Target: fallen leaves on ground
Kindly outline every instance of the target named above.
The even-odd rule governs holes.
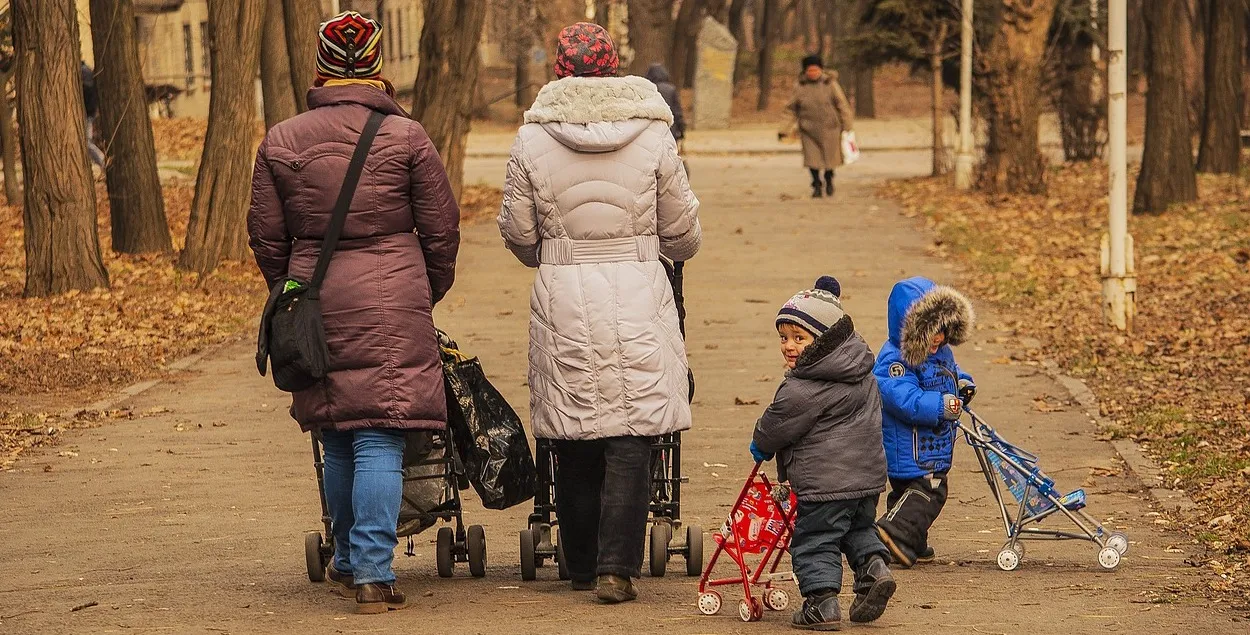
[[[14,457],[18,451],[54,440],[57,433],[37,435],[28,431],[29,423],[53,419],[58,430],[75,424],[25,405],[37,400],[40,404],[87,403],[120,386],[160,376],[166,364],[254,328],[266,296],[265,285],[253,262],[227,262],[204,278],[175,269],[176,254],[118,255],[111,253],[108,196],[102,184],[97,185],[98,225],[104,261],[112,287],[45,298],[21,298],[26,273],[21,208],[0,206],[0,396],[0,411],[12,410],[0,416],[0,461]],[[175,250],[182,248],[195,187],[192,182],[172,182],[163,189]],[[462,195],[463,225],[478,222],[496,215],[503,195],[497,187],[469,186]]]
[[[955,191],[944,178],[888,183],[882,193],[901,202],[907,215],[921,217],[938,237],[931,251],[936,257],[956,257],[968,266],[964,282],[979,298],[999,304],[1016,335],[1042,341],[1042,350],[1012,356],[1036,365],[1041,355],[1055,360],[1066,372],[1086,380],[1098,396],[1109,436],[1133,438],[1164,467],[1164,486],[1185,488],[1199,505],[1198,513],[1180,520],[1214,554],[1209,565],[1249,598],[1250,583],[1239,572],[1250,569],[1250,558],[1230,548],[1250,539],[1250,497],[1245,496],[1250,464],[1250,311],[1250,181],[1233,177],[1199,176],[1200,201],[1157,215],[1132,216],[1129,227],[1135,242],[1138,287],[1134,333],[1124,335],[1104,325],[1099,268],[1100,240],[1107,223],[1107,169],[1104,164],[1068,165],[1051,173],[1048,196],[993,196]]]

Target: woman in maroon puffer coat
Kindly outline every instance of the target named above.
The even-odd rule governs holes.
[[[311,276],[347,167],[371,110],[387,115],[374,141],[320,293],[332,370],[322,382],[293,396],[292,414],[304,431],[320,431],[325,448],[325,490],[337,550],[327,576],[356,597],[359,612],[383,612],[405,606],[391,567],[402,488],[403,431],[445,428],[446,400],[432,308],[452,287],[459,238],[459,210],[440,159],[425,130],[396,103],[390,83],[381,78],[380,26],[355,12],[346,12],[321,25],[317,85],[308,92],[309,111],[274,126],[260,145],[254,172],[248,229],[258,265],[270,286],[288,274],[304,280]]]

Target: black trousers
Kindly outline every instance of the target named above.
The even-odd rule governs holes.
[[[561,539],[570,577],[576,581],[591,581],[598,575],[610,574],[634,578],[641,576],[650,493],[650,467],[652,439],[648,437],[614,437],[587,441],[556,441],[556,505]]]
[[[890,537],[897,547],[913,560],[927,548],[929,530],[940,514],[948,497],[948,474],[944,472],[932,476],[913,479],[890,479],[891,489],[887,496],[887,512],[877,523]]]

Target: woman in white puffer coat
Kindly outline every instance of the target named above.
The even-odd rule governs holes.
[[[556,440],[556,505],[568,570],[575,589],[594,589],[601,602],[614,603],[637,598],[632,579],[640,576],[650,490],[650,442],[659,435],[691,428],[687,360],[672,290],[660,256],[682,262],[694,256],[702,242],[697,199],[692,193],[669,127],[674,119],[654,84],[640,77],[615,77],[618,61],[610,36],[598,25],[579,23],[560,32],[555,81],[542,88],[511,150],[499,226],[506,244],[523,264],[538,269],[531,299],[529,377],[532,427],[536,437]]]

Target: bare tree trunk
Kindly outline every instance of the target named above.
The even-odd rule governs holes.
[[[108,286],[108,277],[101,258],[97,226],[95,192],[86,147],[86,129],[79,61],[80,40],[74,0],[11,0],[21,146],[25,189],[23,220],[26,261],[25,296],[41,296]]]
[[[709,0],[683,0],[675,24],[670,57],[669,58],[670,73],[672,80],[678,89],[685,88],[694,56],[696,43],[708,8]]]
[[[424,126],[444,163],[454,191],[458,198],[462,190],[467,137],[471,124],[474,90],[480,68],[478,46],[484,23],[486,4],[475,0],[424,0],[424,24],[420,42],[420,64],[414,88],[412,117]]]
[[[186,245],[179,262],[179,268],[203,274],[211,273],[222,260],[244,260],[247,255],[245,219],[250,197],[251,171],[255,128],[254,83],[265,4],[265,0],[208,0],[212,81],[208,124],[186,239]]]
[[[110,208],[112,250],[118,253],[170,252],[172,247],[159,178],[151,123],[147,109],[135,30],[135,18],[132,0],[91,0],[90,7],[92,36],[94,44],[96,79],[99,95],[99,128],[102,132],[102,150],[108,158],[105,169]]]
[[[759,54],[758,76],[759,80],[759,91],[757,103],[757,110],[762,111],[767,110],[771,96],[774,71],[774,60],[775,50],[780,29],[780,13],[778,4],[780,0],[759,0],[763,3],[763,17],[761,30],[762,38]]]
[[[1240,110],[1242,99],[1242,60],[1244,55],[1246,28],[1246,9],[1236,0],[1212,0],[1207,13],[1207,33],[1205,61],[1205,104],[1197,166],[1199,172],[1236,174],[1239,170],[1240,152]]]
[[[1039,119],[1044,102],[1042,89],[1044,60],[1049,26],[1054,14],[1056,0],[1004,0],[1002,19],[981,62],[985,68],[981,78],[985,87],[981,108],[990,127],[985,159],[981,169],[981,186],[988,191],[1000,193],[1042,193],[1046,192],[1045,163],[1039,144]]]
[[[523,109],[531,105],[534,99],[530,74],[530,54],[533,46],[534,32],[533,0],[515,0],[508,5],[510,24],[511,53],[514,61],[514,101],[516,106]]]
[[[595,0],[595,15],[594,22],[606,29],[610,29],[610,21],[612,0]]]
[[[857,119],[875,119],[875,100],[874,79],[875,69],[869,65],[857,69],[855,76],[855,114]]]
[[[280,0],[282,4],[292,88],[296,106],[299,112],[307,111],[307,92],[312,86],[315,79],[318,33],[321,13],[319,0]]]
[[[944,127],[942,65],[942,46],[946,39],[949,25],[946,21],[939,21],[936,37],[932,40],[932,47],[929,53],[929,63],[931,75],[932,137],[932,176],[940,176],[949,172],[952,166],[952,160],[944,140]]]
[[[1143,12],[1146,24],[1148,54],[1147,59],[1148,88],[1146,110],[1145,147],[1133,207],[1134,212],[1163,212],[1173,203],[1196,200],[1197,191],[1184,80],[1183,56],[1180,49],[1183,45],[1185,22],[1183,0],[1152,0],[1144,3]]]
[[[260,68],[265,124],[267,129],[284,120],[295,116],[298,112],[294,95],[282,4],[278,2],[269,2],[266,6],[266,14],[262,34],[260,57]]]
[[[628,0],[628,19],[629,43],[634,52],[634,57],[627,72],[636,75],[643,75],[651,64],[668,60],[672,45],[674,24],[671,14],[672,3],[668,0]]]
[[[748,0],[732,0],[729,10],[728,27],[742,50],[745,50],[747,45],[747,33],[745,28],[744,19],[745,14],[748,4]]]
[[[18,140],[14,126],[14,112],[8,95],[10,81],[14,73],[10,70],[6,73],[0,74],[0,156],[3,162],[4,189],[7,205],[21,205],[21,190],[16,169]]]

